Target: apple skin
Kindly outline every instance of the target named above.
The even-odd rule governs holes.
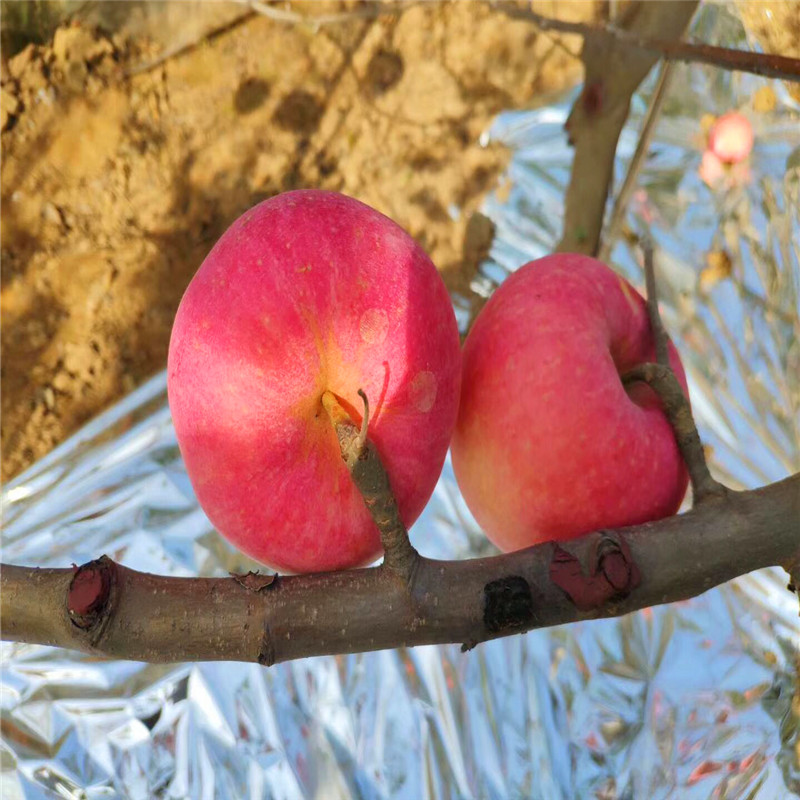
[[[710,128],[708,136],[708,150],[722,162],[729,164],[736,164],[745,160],[752,150],[754,141],[752,126],[748,118],[739,112],[731,111],[720,116]]]
[[[505,552],[552,540],[565,541],[597,529],[631,525],[664,517],[677,512],[689,480],[672,431],[654,392],[642,382],[625,388],[619,376],[638,364],[656,359],[645,301],[632,286],[596,258],[566,253],[548,256],[522,266],[497,289],[475,321],[464,345],[461,402],[451,448],[455,475],[467,505],[490,539]],[[670,362],[686,392],[686,378],[674,347],[670,343]]]
[[[168,363],[168,395],[179,446],[199,502],[218,531],[249,556],[285,572],[333,571],[371,562],[382,552],[378,531],[341,458],[336,433],[320,401],[324,390],[331,390],[360,425],[363,403],[357,393],[361,387],[370,399],[369,433],[387,470],[404,524],[410,527],[427,503],[440,473],[456,418],[460,379],[460,346],[454,311],[444,283],[426,253],[393,221],[354,199],[331,192],[304,190],[281,194],[254,207],[233,223],[210,252],[184,294],[172,330]]]

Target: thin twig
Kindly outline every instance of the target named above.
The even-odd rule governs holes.
[[[647,238],[643,244],[644,254],[644,264],[647,298],[647,307],[655,345],[656,363],[669,368],[668,336],[662,320],[658,306],[657,288],[655,276],[654,255],[652,242]]]
[[[231,19],[208,30],[202,32],[197,36],[187,42],[180,43],[168,49],[154,59],[132,67],[123,74],[128,78],[150,72],[170,60],[190,52],[203,43],[214,39],[234,29],[256,15],[256,11],[248,9],[235,16]]]
[[[332,24],[345,23],[357,19],[371,19],[383,15],[395,14],[417,4],[418,0],[395,0],[391,3],[384,0],[375,0],[360,7],[353,8],[347,11],[315,15],[311,14],[304,14],[256,0],[236,0],[244,3],[258,13],[278,22],[290,24],[304,24],[316,27]]]
[[[607,261],[617,239],[639,172],[649,148],[655,126],[667,94],[672,71],[672,64],[668,62],[661,66],[655,89],[643,123],[635,151],[628,165],[626,176],[615,200],[613,210],[600,246],[598,257],[601,261]]]
[[[726,497],[729,491],[712,477],[708,468],[703,447],[691,410],[690,403],[669,363],[669,339],[659,312],[655,274],[653,247],[649,240],[644,240],[644,266],[647,294],[647,305],[654,342],[657,363],[640,364],[621,377],[624,384],[639,381],[647,383],[660,397],[665,413],[673,428],[677,443],[687,468],[692,486],[694,503],[699,504],[710,497]]]
[[[792,58],[775,54],[745,51],[706,44],[646,37],[612,26],[598,27],[579,22],[574,22],[547,17],[529,9],[501,1],[490,4],[512,18],[530,21],[542,30],[575,34],[588,38],[614,40],[631,48],[660,54],[665,60],[693,63],[703,63],[732,71],[746,72],[770,78],[782,79],[795,82],[800,81],[800,59]]]
[[[305,24],[316,28],[331,24],[344,23],[357,19],[371,18],[398,13],[416,4],[419,0],[399,0],[399,2],[385,3],[376,2],[365,7],[332,14],[307,15],[254,0],[236,0],[247,8],[231,19],[202,33],[191,40],[172,47],[151,61],[134,66],[125,73],[128,78],[151,71],[166,62],[189,52],[204,42],[211,40],[233,29],[257,15],[264,16],[276,22],[291,25]]]
[[[341,453],[353,480],[361,494],[369,511],[379,530],[384,550],[384,567],[407,581],[411,580],[415,563],[420,557],[410,542],[407,530],[401,519],[397,503],[391,488],[388,477],[376,448],[366,435],[369,415],[369,405],[365,392],[358,390],[364,402],[365,409],[361,428],[355,423],[333,393],[326,391],[322,397],[322,403],[336,431]]]

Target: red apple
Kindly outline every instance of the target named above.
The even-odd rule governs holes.
[[[747,160],[736,163],[724,163],[710,150],[705,150],[702,156],[698,172],[704,183],[712,189],[730,189],[743,186],[750,180],[750,172]]]
[[[368,431],[386,467],[404,523],[410,527],[428,501],[442,467],[456,417],[460,378],[459,338],[453,309],[443,282],[427,255],[396,223],[358,201],[335,193],[309,190],[285,193],[257,205],[235,221],[212,249],[187,289],[174,322],[168,360],[168,394],[178,441],[198,501],[219,531],[245,553],[276,568],[296,572],[348,568],[375,560],[381,549],[378,531],[341,458],[335,431],[321,403],[322,393],[330,389],[359,424],[363,405],[357,390],[364,389],[372,405]]]
[[[708,150],[721,161],[728,164],[734,164],[739,163],[748,157],[752,149],[754,141],[752,126],[748,118],[736,111],[731,111],[719,117],[710,128],[708,136]]]
[[[477,318],[464,346],[461,403],[451,447],[455,475],[468,506],[493,543],[507,552],[550,540],[566,540],[603,527],[618,527],[657,519],[676,512],[687,489],[687,474],[671,428],[653,391],[643,383],[624,386],[620,376],[636,365],[656,359],[645,302],[631,285],[598,260],[578,254],[555,254],[524,265],[499,287]],[[670,344],[670,361],[685,389],[685,377],[676,351]]]
[[[725,176],[725,165],[711,150],[704,150],[698,171],[701,178],[706,185],[713,188],[720,184],[723,180]]]

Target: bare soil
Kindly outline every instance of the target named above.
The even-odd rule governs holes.
[[[398,221],[428,250],[452,292],[467,293],[470,279],[491,244],[492,225],[476,212],[487,193],[497,189],[509,156],[500,146],[481,147],[479,137],[500,110],[523,107],[580,79],[579,40],[542,34],[525,22],[515,22],[479,3],[418,4],[397,12],[317,25],[242,12],[242,5],[205,4],[216,32],[199,32],[191,45],[171,48],[164,35],[175,23],[175,4],[146,6],[151,30],[133,35],[123,26],[112,34],[87,22],[62,25],[48,44],[31,45],[2,63],[2,479],[8,480],[54,447],[86,420],[165,366],[172,320],[184,288],[218,236],[249,206],[280,191],[311,186],[341,191],[361,199]],[[536,10],[591,21],[599,16],[600,4],[541,2]],[[295,14],[331,14],[354,8],[350,3],[292,6]]]

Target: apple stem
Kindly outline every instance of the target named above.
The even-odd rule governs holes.
[[[707,465],[703,448],[691,411],[689,403],[680,384],[671,368],[659,364],[645,363],[637,366],[625,373],[622,377],[623,385],[638,381],[646,382],[658,395],[661,400],[664,411],[673,429],[677,443],[687,468],[692,486],[694,504],[698,504],[711,497],[723,497],[727,495],[728,489],[712,477]]]
[[[342,457],[354,482],[378,528],[384,550],[383,567],[408,582],[413,578],[415,565],[419,562],[419,555],[410,542],[407,529],[401,519],[396,499],[390,485],[389,479],[376,448],[367,435],[369,419],[369,403],[365,392],[360,388],[358,392],[364,402],[364,413],[360,429],[354,422],[333,393],[329,391],[323,392],[322,403],[336,431]]]
[[[712,477],[708,468],[703,447],[691,410],[689,402],[669,362],[669,339],[659,312],[655,273],[653,243],[648,237],[643,241],[644,265],[647,294],[647,305],[655,347],[656,363],[642,364],[626,373],[622,378],[623,382],[644,381],[659,395],[666,415],[673,428],[679,448],[689,473],[693,494],[693,501],[696,505],[711,497],[726,497],[728,489]]]

